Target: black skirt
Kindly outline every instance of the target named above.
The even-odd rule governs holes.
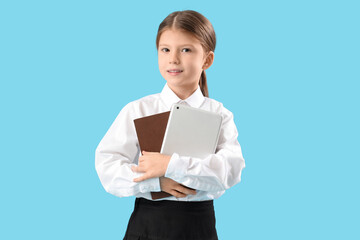
[[[130,218],[127,228],[125,236],[123,240],[218,240],[215,224],[215,216],[213,200],[203,201],[193,201],[189,202],[164,200],[158,201],[153,201],[142,198],[136,198],[134,210]]]

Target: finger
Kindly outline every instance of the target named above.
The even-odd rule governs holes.
[[[143,175],[137,178],[134,178],[134,182],[140,182],[150,178],[152,178],[152,177],[149,173],[145,172]]]
[[[186,194],[179,192],[175,190],[174,190],[170,193],[177,198],[183,198],[187,196]]]
[[[140,182],[141,180],[140,176],[139,178],[135,178],[134,177],[133,182]]]
[[[197,191],[196,193],[196,190],[185,187],[180,185],[176,190],[185,194],[190,195],[196,195]]]
[[[149,154],[147,155],[159,154],[159,152],[153,152],[143,151],[143,155]]]
[[[181,184],[179,185],[183,187],[186,189],[191,190],[191,192],[195,193],[196,194],[197,193],[196,189],[195,189],[185,186]]]
[[[133,179],[134,182],[141,182],[147,179],[144,174],[143,176],[136,178]]]
[[[144,170],[142,166],[132,166],[131,168],[133,172],[144,172]]]

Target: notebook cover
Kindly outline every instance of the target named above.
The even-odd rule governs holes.
[[[134,122],[140,148],[141,151],[145,150],[151,152],[160,152],[169,117],[170,111],[152,115],[136,119],[134,119]],[[151,192],[152,199],[158,199],[167,197],[172,196],[171,194],[161,191],[163,192]]]

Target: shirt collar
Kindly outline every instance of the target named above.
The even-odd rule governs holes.
[[[205,98],[202,93],[200,87],[198,86],[197,90],[190,96],[187,99],[183,100],[178,97],[170,88],[166,83],[160,95],[161,95],[161,97],[164,101],[168,108],[172,108],[170,107],[175,103],[185,102],[192,107],[199,108],[203,102]]]

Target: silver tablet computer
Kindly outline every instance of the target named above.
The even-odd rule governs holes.
[[[211,154],[215,153],[219,136],[222,120],[222,115],[208,111],[179,104],[174,104],[171,109],[161,149],[161,154],[171,155],[175,152],[181,156],[189,156],[193,157],[204,158]]]

